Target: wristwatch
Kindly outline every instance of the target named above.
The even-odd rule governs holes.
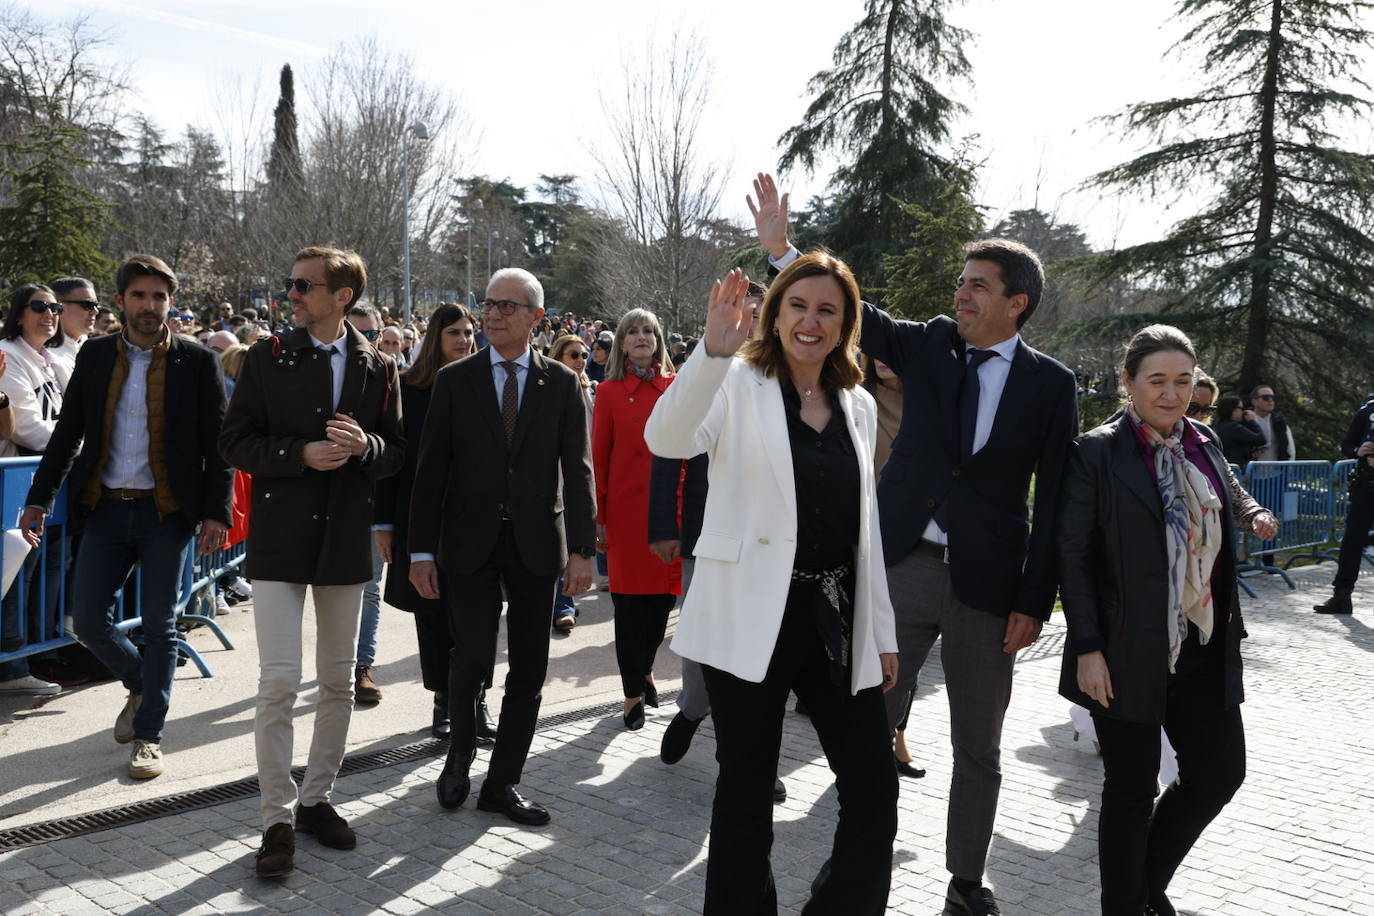
[[[595,557],[597,552],[594,548],[579,547],[575,548],[570,548],[569,552],[572,554],[578,555],[584,558],[591,559]]]

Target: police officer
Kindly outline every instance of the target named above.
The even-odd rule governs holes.
[[[1352,595],[1358,575],[1361,558],[1374,522],[1374,394],[1371,394],[1356,413],[1342,443],[1342,452],[1346,457],[1358,459],[1350,478],[1346,529],[1341,543],[1340,556],[1331,599],[1314,606],[1315,612],[1331,614],[1352,614]]]

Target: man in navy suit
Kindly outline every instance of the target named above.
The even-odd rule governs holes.
[[[891,727],[902,718],[904,701],[937,637],[942,638],[942,659],[950,706],[954,760],[947,828],[948,903],[958,912],[984,916],[1001,913],[990,889],[982,884],[1001,782],[1000,744],[1003,719],[1010,699],[1015,653],[1035,641],[1051,612],[1057,589],[1054,519],[1066,453],[1078,427],[1075,379],[1066,366],[1026,345],[1018,333],[1038,305],[1045,278],[1035,252],[1016,242],[994,239],[969,244],[954,298],[955,319],[940,315],[926,322],[898,321],[870,304],[863,305],[862,351],[889,365],[903,382],[903,418],[878,489],[883,545],[896,617],[901,662],[896,687],[886,694]],[[748,201],[771,266],[780,269],[798,255],[787,239],[787,196],[778,194],[772,176],[760,175],[755,182],[758,204]],[[1033,524],[1027,506],[1032,475],[1036,478]]]

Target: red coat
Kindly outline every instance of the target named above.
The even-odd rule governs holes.
[[[598,524],[605,525],[610,591],[625,594],[681,594],[681,560],[666,565],[648,550],[649,485],[652,455],[644,441],[644,427],[657,401],[673,377],[660,377],[649,383],[629,375],[622,381],[602,381],[596,390],[592,442],[593,463],[596,482]]]

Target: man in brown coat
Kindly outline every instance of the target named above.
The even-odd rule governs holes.
[[[255,738],[265,833],[255,869],[260,877],[283,876],[293,868],[294,827],[314,834],[326,846],[349,849],[357,837],[327,801],[344,754],[353,701],[353,674],[363,586],[370,578],[371,481],[394,474],[402,465],[404,448],[397,368],[343,319],[348,307],[361,296],[367,279],[364,264],[355,253],[316,246],[299,251],[287,284],[296,330],[256,343],[247,355],[221,432],[220,447],[227,461],[254,477],[245,573],[254,580],[255,625],[260,657],[260,678],[255,721]],[[306,774],[299,795],[292,780],[292,711],[301,680],[302,622],[307,585],[311,589],[316,619],[316,669],[320,695]]]

